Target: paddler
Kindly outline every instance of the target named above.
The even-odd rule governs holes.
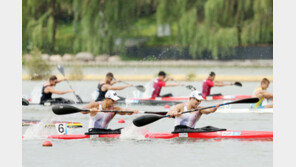
[[[194,128],[196,123],[200,118],[203,114],[207,114],[214,113],[217,109],[219,106],[219,104],[215,106],[217,107],[202,110],[200,111],[196,111],[188,113],[182,114],[181,113],[185,111],[194,110],[201,108],[203,108],[200,105],[203,98],[198,91],[192,91],[189,97],[189,101],[186,103],[177,104],[166,114],[171,116],[170,117],[174,116],[175,118],[175,125],[174,132],[172,133],[191,132],[199,132],[202,130],[220,130],[217,128],[209,126],[202,128]]]
[[[105,81],[100,82],[98,85],[98,95],[95,101],[100,101],[104,100],[106,92],[109,90],[122,90],[128,87],[130,87],[134,85],[130,84],[122,86],[112,86],[116,83],[121,81],[119,80],[114,80],[114,76],[113,73],[109,72],[108,72],[105,77]]]
[[[162,87],[171,87],[183,85],[185,84],[177,83],[166,83],[167,81],[172,80],[174,80],[170,77],[168,77],[164,71],[160,71],[158,74],[158,78],[156,78],[153,84],[153,87],[154,89],[152,93],[152,98],[159,97],[169,97],[174,96],[170,93],[162,95],[160,95],[160,94]]]
[[[117,113],[116,112],[100,112],[103,110],[125,111],[133,111],[133,113],[118,113],[118,114],[122,115],[126,115],[137,114],[139,110],[128,109],[124,109],[119,107],[115,107],[114,104],[120,99],[115,91],[111,90],[110,90],[106,92],[104,100],[99,102],[92,102],[84,107],[91,110],[87,112],[81,112],[84,114],[90,114],[89,127],[88,133],[107,134],[120,134],[120,129],[110,130],[112,129],[107,129],[108,125]]]
[[[70,93],[74,92],[74,90],[62,91],[58,91],[53,88],[57,85],[56,84],[66,80],[66,78],[58,80],[56,76],[54,75],[52,75],[49,79],[49,81],[43,84],[42,89],[42,95],[40,99],[40,104],[45,104],[43,103],[50,102],[51,104],[58,103],[71,103],[71,101],[60,97],[58,98],[52,98],[52,94],[56,94],[61,95],[68,93]]]
[[[256,88],[253,94],[254,97],[258,97],[259,99],[260,100],[256,103],[251,105],[251,108],[273,108],[273,104],[263,106],[263,103],[264,99],[269,99],[273,98],[273,94],[266,91],[269,86],[270,82],[267,78],[263,78],[261,82],[261,83],[260,87]]]
[[[233,85],[233,83],[225,83],[221,81],[213,81],[215,80],[215,76],[216,76],[215,72],[211,72],[206,80],[203,81],[202,92],[202,96],[205,97],[211,95],[211,93],[210,92],[212,87],[219,87]]]

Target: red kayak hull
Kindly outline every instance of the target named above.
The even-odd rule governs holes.
[[[189,100],[189,97],[158,97],[154,98],[131,98],[127,99],[133,101],[151,101],[185,101]],[[250,98],[253,96],[249,95],[221,95],[217,96],[209,96],[203,97],[205,101],[206,100],[237,100],[246,98]]]
[[[145,138],[170,139],[173,138],[188,138],[205,139],[218,138],[223,139],[221,138],[238,139],[273,139],[273,132],[271,131],[237,131],[233,130],[231,131],[226,131],[208,132],[188,133],[179,133],[175,134],[169,133],[149,133],[145,135]],[[80,139],[91,138],[91,136],[90,135],[78,134],[70,134],[66,135],[52,135],[47,137],[50,139],[63,139],[67,140],[76,139]],[[92,135],[92,137],[99,138],[119,138],[121,134],[104,134],[100,135]]]

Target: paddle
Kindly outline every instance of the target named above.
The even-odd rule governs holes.
[[[196,89],[194,86],[190,85],[186,85],[185,87],[190,90],[193,91],[197,90]]]
[[[82,109],[69,105],[62,104],[60,105],[56,105],[52,107],[52,111],[57,115],[63,115],[76,113],[84,111],[91,111],[88,109]],[[144,111],[140,111],[140,113],[147,114],[155,114],[164,115],[168,112],[166,111],[160,112]],[[101,111],[104,112],[108,112],[125,113],[133,113],[133,111],[121,111],[105,110]]]
[[[188,89],[192,91],[198,90],[193,86],[191,85],[181,85],[184,86]],[[172,78],[171,80],[177,83],[181,83],[177,81]]]
[[[82,109],[69,105],[56,105],[52,107],[52,111],[57,115],[63,115],[76,113],[84,111],[91,111],[88,109]],[[108,112],[125,113],[133,113],[133,111],[118,111],[108,110],[104,110],[100,112]]]
[[[57,68],[61,74],[65,77],[64,67],[62,65],[58,65]],[[82,98],[81,100],[80,96],[78,96],[74,91],[73,93],[77,99],[79,103],[83,103]],[[70,88],[70,89],[74,90],[70,84],[67,78],[66,80],[67,82]]]
[[[143,92],[145,92],[146,89],[145,88],[143,85],[135,85],[137,86],[132,86],[134,87],[140,91]],[[129,83],[130,85],[130,83],[123,81],[118,81],[128,85]],[[115,77],[114,79],[116,80]]]
[[[145,116],[141,116],[133,120],[133,124],[138,127],[144,126],[154,122],[160,119],[165,118],[171,116],[169,115],[163,115],[165,116],[159,115],[143,115]],[[230,104],[247,103],[255,103],[259,101],[259,99],[257,98],[246,98],[248,99],[243,99],[230,102],[220,104],[219,106],[229,105]],[[182,112],[181,114],[193,112],[195,111],[207,109],[217,107],[214,105],[212,106],[206,107],[194,110]]]
[[[238,86],[242,87],[242,83],[240,82],[235,82],[234,85],[236,86]]]

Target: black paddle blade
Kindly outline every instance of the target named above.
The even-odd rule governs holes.
[[[65,76],[64,69],[65,68],[61,65],[58,65],[57,67],[61,74]]]
[[[137,85],[136,87],[139,91],[144,92],[145,92],[146,89],[145,88],[143,85]]]
[[[52,111],[57,115],[62,115],[71,114],[83,111],[85,110],[82,110],[73,106],[69,105],[56,105],[52,107]]]
[[[162,115],[166,115],[168,113],[166,112],[159,111],[159,112],[150,111],[145,111],[144,114],[151,114]]]
[[[240,82],[235,82],[234,85],[242,87],[242,83]]]
[[[80,104],[83,104],[83,102],[79,95],[75,94],[75,95],[77,99]]]
[[[192,90],[196,90],[196,88],[195,87],[191,85],[187,85],[186,88]]]
[[[160,119],[165,117],[166,116],[156,115],[143,115],[145,116],[141,116],[133,120],[133,124],[138,127],[144,126],[154,122]]]
[[[225,104],[225,105],[229,104],[242,103],[257,103],[259,100],[259,98],[245,98],[247,99],[243,99],[230,102],[226,103]]]

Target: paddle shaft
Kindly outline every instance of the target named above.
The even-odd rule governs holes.
[[[58,69],[62,75],[66,78],[65,75],[64,71],[64,67],[59,65],[58,68]],[[73,93],[77,99],[80,103],[83,103],[82,99],[74,92]],[[70,88],[70,89],[74,90],[70,84],[68,79],[66,79],[67,83]]]
[[[74,90],[70,84],[68,79],[66,79],[67,82],[70,88],[70,89]],[[79,102],[83,103],[81,99],[77,98]],[[78,96],[74,91],[73,94],[77,97]]]
[[[55,105],[57,106],[53,106],[52,109],[55,114],[60,115],[70,114],[86,111],[90,111],[90,109],[87,109],[83,108],[85,109],[78,108],[74,106],[68,105]],[[151,114],[164,115],[168,112],[166,111],[155,112],[151,111],[139,111],[139,113],[144,114]],[[108,112],[125,113],[134,113],[134,111],[125,111],[109,110],[103,110],[100,112]]]
[[[241,103],[252,103],[257,101],[257,99],[260,100],[257,98],[249,98],[247,99],[243,99],[230,102],[226,102],[226,103],[219,104],[219,108],[221,106],[232,104]],[[195,110],[182,112],[182,114],[186,113],[190,113],[191,112],[203,110],[211,108],[215,108],[217,106],[215,105],[211,106],[210,106],[198,109]]]
[[[160,119],[172,116],[170,115],[163,115],[165,116],[157,115],[148,115],[146,116],[141,116],[133,120],[134,125],[138,126],[139,127],[147,125],[159,120]],[[219,104],[219,106],[228,105],[228,104],[243,103],[255,103],[259,101],[259,99],[257,98],[246,98],[248,99],[243,99],[234,101],[221,104]],[[191,113],[189,112],[191,112],[203,110],[216,107],[215,105],[207,107],[206,107],[189,111],[186,111],[179,114]]]
[[[155,114],[160,115],[164,115],[168,112],[160,112],[146,111],[139,111],[139,114]],[[134,113],[134,111],[123,111],[109,110],[103,110],[99,112],[108,112],[123,113]],[[82,109],[82,111],[91,111],[88,109]]]
[[[145,90],[144,86],[142,85],[138,85],[134,86],[133,84],[133,87],[137,88],[139,91],[144,92]],[[129,85],[130,83],[123,81],[118,81],[123,83]],[[117,80],[115,77],[114,80]]]

